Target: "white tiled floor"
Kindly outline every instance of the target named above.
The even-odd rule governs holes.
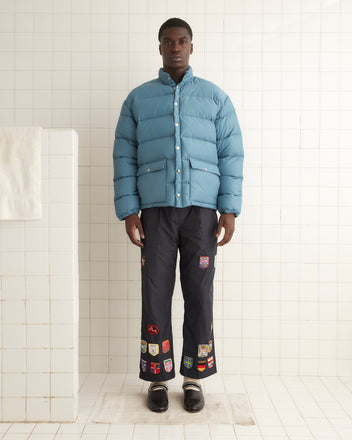
[[[26,423],[0,424],[0,440],[7,440],[129,440],[281,440],[350,440],[352,436],[352,378],[331,377],[257,376],[247,376],[215,375],[202,382],[206,393],[246,393],[257,424],[252,426],[195,424],[181,425],[121,425],[92,423],[92,419],[100,405],[105,392],[129,393],[139,391],[143,400],[149,384],[138,379],[135,375],[113,374],[91,374],[81,376],[79,415],[77,422],[72,424],[67,423]],[[170,390],[181,389],[182,378],[178,377],[170,383]]]

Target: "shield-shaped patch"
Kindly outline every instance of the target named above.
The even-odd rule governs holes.
[[[165,370],[166,372],[170,372],[172,369],[172,359],[167,359],[163,361]]]
[[[188,369],[192,368],[193,362],[193,358],[186,356],[184,356],[183,362],[184,366]]]
[[[147,342],[143,340],[141,340],[141,351],[142,353],[146,353],[147,351]]]
[[[206,344],[204,345],[198,345],[198,357],[207,357],[208,353],[208,345]]]
[[[203,269],[207,269],[209,266],[209,256],[200,256],[199,264],[199,268]]]
[[[167,353],[170,349],[170,347],[169,340],[166,340],[162,342],[162,351],[163,353]]]
[[[143,372],[146,372],[147,370],[147,361],[143,359],[141,359],[141,368]]]
[[[151,362],[151,366],[150,369],[151,373],[156,374],[160,373],[160,363]]]
[[[155,356],[159,354],[159,345],[157,344],[153,344],[149,343],[148,345],[148,349],[149,353],[153,356]]]
[[[214,357],[212,356],[207,359],[208,368],[212,368],[214,365]]]
[[[200,361],[198,361],[198,364],[197,369],[202,372],[203,371],[205,370],[206,366],[206,361],[204,360]]]

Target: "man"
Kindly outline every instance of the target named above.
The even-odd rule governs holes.
[[[183,347],[180,372],[184,377],[184,404],[186,411],[197,412],[204,407],[204,399],[200,380],[216,373],[213,330],[213,281],[215,269],[214,263],[217,247],[229,243],[234,231],[234,220],[241,210],[243,151],[241,133],[234,108],[229,98],[220,88],[208,81],[195,77],[189,64],[189,58],[193,51],[192,30],[186,22],[176,17],[166,21],[159,30],[159,49],[163,62],[158,78],[145,83],[131,91],[123,104],[116,129],[113,155],[114,171],[115,206],[117,217],[125,221],[126,231],[132,243],[141,248],[142,294],[141,347],[140,378],[151,382],[148,392],[147,404],[151,410],[161,412],[168,409],[167,381],[175,377],[175,372],[171,320],[171,303],[175,280],[175,270],[178,249],[180,253],[180,275],[185,309],[183,331]],[[221,242],[216,241],[224,227],[225,232]],[[218,222],[216,210],[221,214]]]

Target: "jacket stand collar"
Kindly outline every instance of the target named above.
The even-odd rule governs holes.
[[[174,86],[175,82],[169,74],[162,69],[164,68],[160,68],[159,71],[159,78],[161,82],[167,85]],[[189,66],[185,73],[185,74],[182,80],[178,85],[181,86],[188,82],[192,80],[193,76],[193,71],[191,67],[192,66]]]

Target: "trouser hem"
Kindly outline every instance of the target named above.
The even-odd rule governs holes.
[[[139,376],[139,378],[145,381],[154,382],[162,382],[170,380],[175,378],[175,374],[171,374],[167,376],[157,375],[148,375],[140,373]]]
[[[203,379],[208,377],[212,375],[217,373],[217,371],[215,367],[214,367],[210,370],[209,370],[202,372],[198,372],[181,368],[180,370],[180,374],[185,377],[196,379]]]

